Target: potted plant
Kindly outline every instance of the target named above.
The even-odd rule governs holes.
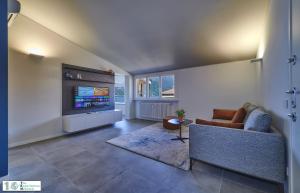
[[[184,109],[180,109],[176,111],[177,117],[178,115],[178,119],[181,123],[183,121],[185,116],[185,112]]]

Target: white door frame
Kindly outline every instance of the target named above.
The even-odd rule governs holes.
[[[300,138],[297,137],[300,136],[300,92],[298,93],[300,89],[300,65],[299,58],[296,62],[297,58],[298,57],[294,57],[295,55],[300,56],[300,42],[295,42],[300,40],[300,38],[296,39],[294,35],[297,29],[298,34],[300,34],[299,29],[300,31],[300,24],[295,23],[296,15],[300,16],[300,0],[289,0],[290,5],[289,12],[290,17],[289,20],[289,42],[290,46],[289,73],[289,88],[292,94],[290,96],[290,115],[295,116],[295,120],[293,120],[293,116],[291,119],[291,123],[289,139],[290,143],[289,144],[289,162],[290,170],[289,168],[290,173],[289,178],[290,179],[289,188],[290,193],[296,193],[300,192],[300,185],[295,182],[299,180],[298,178],[300,175],[300,168],[299,164],[300,160],[296,161],[296,151],[300,151],[299,146],[297,149],[296,144],[299,144]],[[299,17],[298,20],[299,23]],[[295,90],[292,89],[295,88]]]

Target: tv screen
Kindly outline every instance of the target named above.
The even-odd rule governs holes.
[[[74,102],[74,106],[76,109],[79,108],[86,108],[101,107],[106,106],[110,104],[109,89],[108,87],[92,87],[78,86],[75,90]]]
[[[104,88],[90,87],[85,87],[79,86],[78,89],[78,96],[86,97],[91,96],[109,96],[109,88],[105,87]]]

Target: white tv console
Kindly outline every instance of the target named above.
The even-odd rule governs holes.
[[[63,116],[63,127],[64,131],[70,133],[88,129],[106,125],[116,123],[114,122],[121,121],[122,119],[122,111],[118,110],[109,110],[107,111],[103,111],[88,113],[87,113],[68,115]]]

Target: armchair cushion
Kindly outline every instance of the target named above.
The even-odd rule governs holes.
[[[244,124],[242,123],[230,123],[210,121],[200,119],[196,119],[196,124],[206,125],[215,126],[224,127],[229,128],[242,129],[244,128]]]
[[[214,109],[213,112],[213,119],[217,119],[232,120],[236,112],[236,110],[222,109]]]
[[[234,116],[232,120],[232,123],[243,123],[244,120],[247,113],[247,111],[243,108],[239,108],[241,109],[238,109]]]

